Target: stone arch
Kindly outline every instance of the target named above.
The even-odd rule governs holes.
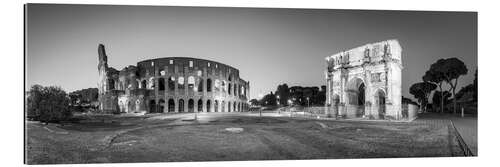
[[[190,91],[194,91],[195,84],[195,80],[194,76],[189,76],[187,80],[188,84],[188,90]]]
[[[203,112],[203,100],[201,99],[199,99],[197,105],[197,112]]]
[[[169,99],[168,102],[168,112],[175,112],[175,100],[173,99]]]
[[[386,114],[386,96],[387,98],[385,91],[381,89],[378,89],[374,94],[375,107],[377,110],[376,114],[380,119],[384,119],[384,118]]]
[[[168,88],[170,91],[174,91],[175,89],[175,77],[172,76],[168,78],[168,82],[167,85],[168,83]]]
[[[156,112],[156,104],[155,100],[150,100],[149,105],[149,113],[153,113]]]
[[[207,80],[207,84],[206,82],[207,86],[206,88],[207,92],[211,92],[212,90],[212,81],[209,77]]]
[[[181,90],[185,89],[185,80],[184,82],[185,78],[183,76],[179,76],[178,78],[178,82],[177,86],[178,84],[178,89]]]
[[[228,101],[228,112],[231,112],[231,101]]]
[[[222,99],[220,106],[221,104],[221,112],[226,112],[226,109],[225,111],[226,107],[226,102],[223,100]]]
[[[159,78],[159,79],[158,83],[159,81],[159,86],[158,87],[160,91],[166,90],[165,89],[165,79],[163,77]]]
[[[355,116],[359,116],[364,115],[365,110],[366,92],[366,88],[365,83],[361,78],[357,77],[355,77],[348,82],[347,86],[347,90],[346,90],[348,97],[349,110],[353,110],[357,112],[355,112]]]
[[[232,93],[231,92],[232,88],[232,84],[230,83],[228,83],[228,94],[231,95]]]
[[[207,112],[211,112],[211,102],[212,101],[208,100],[206,102],[206,108]]]
[[[204,80],[200,78],[199,79],[197,91],[199,92],[203,92],[204,87],[203,82],[204,84]]]
[[[179,114],[180,112],[184,112],[184,100],[183,99],[179,99],[178,106],[178,110]]]
[[[219,104],[218,100],[215,100],[214,103],[214,112],[219,112],[218,106],[219,108]]]
[[[189,99],[188,102],[188,112],[194,112],[194,100],[193,99]]]
[[[159,113],[163,113],[165,106],[165,100],[164,99],[160,99],[158,105],[159,109],[158,107],[158,111]]]
[[[233,102],[233,112],[237,112],[237,106],[236,102]]]

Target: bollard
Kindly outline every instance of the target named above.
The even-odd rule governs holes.
[[[462,108],[461,112],[461,116],[463,119],[464,115],[464,108],[462,106],[461,110]]]

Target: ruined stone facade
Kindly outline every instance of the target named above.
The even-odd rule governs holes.
[[[173,112],[234,112],[247,111],[248,107],[249,89],[249,82],[240,78],[238,69],[232,67],[218,62],[200,59],[183,57],[170,57],[146,60],[137,63],[137,66],[128,66],[119,71],[108,66],[104,47],[101,43],[98,48],[99,60],[98,70],[99,72],[99,81],[98,85],[99,93],[99,106],[100,110],[106,113],[124,113],[145,112],[150,113]]]
[[[336,117],[336,116],[351,118],[359,117],[377,119],[402,119],[401,92],[401,72],[403,68],[401,58],[402,49],[397,40],[387,40],[362,46],[326,57],[327,65],[326,75],[327,85],[327,97],[326,102],[327,112]]]

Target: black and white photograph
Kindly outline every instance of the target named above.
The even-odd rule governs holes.
[[[480,157],[478,149],[478,114],[486,115],[496,109],[478,108],[478,12],[473,10],[446,10],[364,9],[289,7],[251,7],[152,5],[53,3],[28,3],[17,6],[23,9],[24,40],[23,105],[23,163],[27,165],[56,164],[160,163],[264,161],[328,160],[329,166],[343,160],[388,159],[379,163],[391,163],[391,159],[444,158],[448,160]]]

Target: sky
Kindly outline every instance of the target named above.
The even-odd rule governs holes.
[[[26,20],[25,89],[35,84],[61,86],[66,92],[97,86],[98,76],[98,59],[97,48],[99,43],[105,44],[109,65],[119,70],[129,65],[133,65],[142,60],[165,57],[190,57],[211,60],[226,64],[239,69],[240,77],[250,82],[250,96],[257,99],[258,95],[275,91],[278,85],[286,83],[290,86],[320,86],[326,84],[324,73],[327,67],[325,57],[366,44],[397,38],[403,49],[402,94],[406,97],[413,97],[409,93],[409,87],[413,84],[422,81],[422,77],[429,68],[431,64],[442,58],[457,57],[465,63],[469,71],[467,75],[461,77],[457,89],[472,83],[477,66],[477,13],[472,12],[387,11],[316,9],[237,8],[140,6],[69,5],[31,4],[26,7]]]

